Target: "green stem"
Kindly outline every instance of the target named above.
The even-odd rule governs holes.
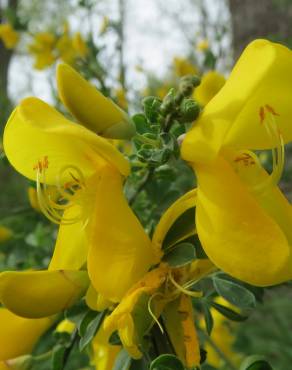
[[[144,190],[144,188],[147,183],[153,176],[155,170],[152,166],[148,171],[144,178],[140,183],[136,191],[133,195],[133,196],[129,198],[129,202],[128,200],[129,205],[133,205],[137,197],[142,190]]]
[[[67,348],[66,348],[63,359],[63,369],[65,369],[66,365],[68,362],[70,355],[75,344],[78,340],[79,338],[78,331],[76,328],[72,334],[71,339],[71,343],[69,347]]]

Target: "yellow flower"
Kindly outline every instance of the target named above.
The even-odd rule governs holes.
[[[70,334],[73,332],[76,326],[76,324],[71,321],[67,319],[66,319],[62,321],[61,321],[56,328],[56,332],[66,332]]]
[[[126,110],[128,109],[128,103],[126,94],[124,89],[122,88],[120,88],[115,90],[115,93],[117,100],[118,105],[123,109]]]
[[[0,24],[0,39],[4,44],[4,46],[8,49],[12,49],[16,46],[18,42],[20,37],[18,32],[14,30],[14,29],[10,23],[3,23],[5,24]]]
[[[190,368],[198,365],[200,361],[199,343],[193,318],[193,311],[190,296],[199,296],[200,292],[191,292],[187,288],[214,270],[214,266],[209,260],[201,259],[179,268],[172,268],[162,260],[161,264],[147,273],[130,288],[119,304],[104,321],[104,329],[108,336],[117,329],[124,347],[133,358],[141,358],[140,347],[143,343],[143,337],[150,329],[162,312],[168,333],[176,353],[184,364]],[[190,209],[195,207],[196,201],[196,191],[194,190],[181,197],[167,210],[160,220],[152,238],[152,247],[158,260],[163,257],[162,246],[168,232],[180,216]],[[189,230],[185,229],[170,243],[169,247],[196,233],[193,227]]]
[[[229,320],[212,307],[211,312],[214,322],[213,328],[210,337],[212,341],[233,365],[234,367],[238,367],[240,363],[241,359],[241,355],[234,350],[233,347],[236,338],[234,332],[235,323]],[[216,368],[223,366],[222,360],[212,345],[208,342],[205,342],[204,348],[207,352],[207,362]],[[238,308],[232,305],[221,297],[216,297],[215,302],[237,311],[238,311]],[[205,323],[202,318],[199,323],[203,330],[205,329]]]
[[[209,49],[209,43],[207,39],[204,39],[200,41],[197,45],[197,50],[200,51],[204,52],[205,51]]]
[[[72,38],[66,33],[64,33],[58,40],[56,44],[56,50],[58,54],[58,57],[63,61],[69,64],[73,64],[78,55],[77,51],[74,47]],[[76,40],[75,43],[76,45]]]
[[[56,42],[56,38],[55,35],[49,32],[42,32],[36,34],[32,43],[28,47],[29,52],[34,56],[35,60],[34,68],[41,70],[51,65],[55,62],[56,58],[54,51],[55,46]]]
[[[205,106],[220,90],[224,85],[225,84],[225,80],[224,76],[215,71],[210,71],[203,75],[203,76],[201,80],[201,84],[195,89],[194,94],[194,98],[203,106]]]
[[[78,56],[82,57],[83,59],[88,53],[88,48],[80,33],[78,32],[73,36],[72,41],[72,45],[76,52]]]
[[[177,76],[180,77],[191,74],[195,76],[198,72],[198,70],[196,66],[194,65],[188,60],[184,58],[176,57],[174,57],[173,62],[174,71]]]
[[[50,315],[64,309],[79,299],[88,285],[87,272],[80,270],[87,264],[88,272],[93,288],[108,300],[119,301],[131,285],[145,273],[153,262],[153,253],[150,241],[127,203],[123,193],[123,178],[129,174],[129,163],[117,149],[106,139],[95,134],[126,136],[131,134],[133,129],[126,115],[113,102],[106,98],[67,65],[60,65],[58,69],[58,83],[61,99],[70,111],[84,124],[95,130],[94,132],[68,120],[50,106],[36,98],[26,98],[13,112],[5,128],[4,141],[5,152],[10,161],[17,170],[27,177],[37,181],[38,200],[42,210],[48,218],[60,226],[54,253],[48,271],[8,272],[0,274],[0,299],[12,311],[25,317],[41,317]],[[47,186],[58,186],[62,202],[53,201],[47,193]]]
[[[92,361],[92,365],[94,365],[96,370],[112,370],[117,356],[120,351],[121,351],[122,347],[118,345],[112,345],[108,344],[108,338],[106,334],[101,327],[96,335],[92,343],[93,352]]]
[[[198,181],[198,197],[196,215],[196,225],[199,238],[206,253],[214,264],[224,271],[241,280],[259,286],[266,286],[280,283],[291,279],[292,275],[291,247],[292,241],[292,208],[277,186],[283,167],[283,144],[290,141],[292,137],[292,127],[290,123],[292,108],[290,102],[292,98],[292,53],[286,47],[263,40],[258,40],[251,43],[244,51],[224,86],[206,106],[197,122],[187,134],[181,148],[182,157],[191,164],[196,172]],[[257,157],[251,150],[262,150],[272,148],[274,161],[272,174],[268,175],[261,165]]]
[[[13,234],[12,231],[8,228],[4,226],[1,226],[0,224],[0,243],[3,243],[9,240],[9,238],[10,240]]]

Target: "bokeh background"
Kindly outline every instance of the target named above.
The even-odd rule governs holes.
[[[34,95],[58,106],[54,76],[56,63],[41,69],[36,69],[34,57],[28,48],[37,33],[45,32],[60,33],[66,26],[72,34],[79,32],[86,41],[89,34],[96,49],[96,57],[101,70],[102,80],[121,106],[125,105],[131,114],[141,110],[140,102],[143,96],[151,94],[160,96],[177,83],[177,77],[183,75],[182,69],[190,65],[202,73],[214,69],[227,77],[235,61],[249,41],[258,38],[266,38],[292,47],[292,0],[167,0],[89,0],[85,1],[69,0],[65,1],[49,0],[0,0],[0,22],[4,23],[12,17],[7,12],[8,7],[24,27],[16,47],[8,50],[0,40],[0,130],[2,134],[8,116],[15,105],[24,97]],[[56,233],[55,227],[45,220],[37,209],[32,184],[12,170],[1,150],[0,175],[0,270],[28,268],[32,266],[42,268],[46,266],[49,260]],[[266,289],[263,305],[259,304],[247,321],[236,326],[235,348],[246,355],[255,354],[264,354],[278,370],[287,370],[291,368],[292,354],[292,290],[290,284],[284,286]],[[286,160],[284,176],[280,185],[288,197],[292,200],[292,164],[291,147],[286,149]],[[120,91],[126,91],[126,96],[121,97]],[[95,83],[98,87],[101,82],[98,78]]]

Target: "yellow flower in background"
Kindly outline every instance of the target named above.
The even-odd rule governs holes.
[[[48,32],[40,32],[35,35],[32,43],[28,47],[29,52],[34,56],[35,60],[34,67],[37,69],[41,70],[46,68],[54,63],[56,59],[56,56],[54,52],[55,45],[57,40],[55,34]]]
[[[203,52],[209,49],[209,43],[207,39],[204,39],[200,41],[197,45],[197,50]]]
[[[0,39],[4,44],[4,46],[8,49],[12,49],[18,44],[19,40],[20,37],[18,32],[15,30],[14,29],[10,23],[3,23],[5,24],[0,24]]]
[[[174,73],[179,77],[182,77],[189,74],[194,75],[198,74],[198,70],[196,66],[194,65],[187,59],[186,58],[174,57],[173,62]]]
[[[235,368],[237,368],[241,362],[242,356],[233,349],[236,337],[234,332],[236,324],[227,319],[215,309],[211,307],[211,312],[214,322],[213,328],[210,337],[212,341],[216,346],[226,357]],[[212,345],[208,342],[205,342],[204,348],[207,352],[207,363],[215,367],[215,368],[219,368],[224,365],[222,360]],[[216,297],[215,302],[237,311],[239,310],[234,306],[221,297]],[[205,323],[203,319],[200,322],[200,326],[205,330]]]
[[[93,355],[91,359],[92,364],[96,370],[112,370],[116,359],[118,355],[122,348],[121,346],[108,344],[108,338],[106,334],[102,328],[100,328],[97,334],[96,334],[92,343]]]
[[[264,40],[256,40],[247,47],[238,61],[225,85],[205,107],[198,120],[186,135],[181,148],[182,157],[192,165],[196,173],[198,181],[198,194],[196,216],[196,225],[199,238],[206,253],[214,264],[227,273],[241,280],[254,285],[265,286],[277,284],[292,279],[292,208],[277,186],[282,172],[284,160],[284,143],[292,140],[292,127],[290,123],[292,112],[291,100],[292,96],[292,52],[284,46]],[[271,149],[274,157],[273,170],[270,175],[263,169],[257,157],[251,150],[264,150]]]
[[[194,94],[194,99],[199,102],[202,106],[205,106],[220,90],[224,85],[226,80],[224,76],[219,73],[215,71],[210,71],[203,75],[203,76],[201,80],[201,84],[195,89]]]
[[[76,324],[71,321],[67,319],[61,321],[58,325],[55,330],[57,332],[66,332],[70,334],[73,332],[76,327]]]
[[[76,50],[73,45],[72,38],[66,33],[64,33],[57,41],[56,46],[56,50],[59,57],[62,61],[69,64],[73,64],[78,55],[77,51]]]
[[[72,45],[76,52],[78,56],[82,57],[83,59],[88,53],[88,48],[85,42],[80,33],[81,32],[76,32],[78,33],[75,33],[72,39]]]
[[[128,108],[128,103],[126,93],[124,89],[122,88],[120,88],[115,90],[115,94],[117,101],[118,104],[122,109],[127,110]]]
[[[10,240],[13,235],[13,234],[12,230],[4,226],[0,225],[0,243],[4,243],[9,240]]]

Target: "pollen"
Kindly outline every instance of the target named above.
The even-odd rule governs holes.
[[[38,160],[38,162],[33,166],[33,170],[39,171],[41,173],[43,170],[48,169],[49,164],[48,157],[49,156],[44,156],[42,160]]]

